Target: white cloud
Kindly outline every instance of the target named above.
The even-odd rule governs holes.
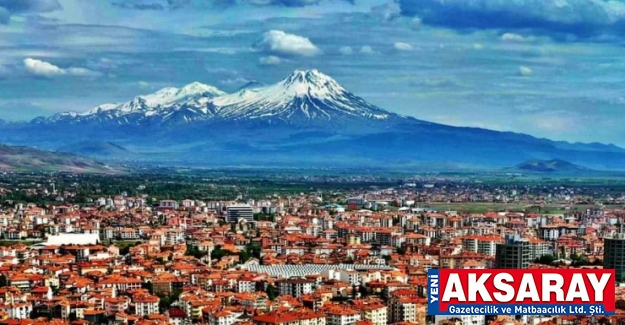
[[[86,77],[93,77],[100,76],[100,73],[95,71],[90,70],[85,68],[75,67],[71,67],[65,70],[68,74],[75,76]]]
[[[47,62],[30,58],[26,58],[23,62],[26,69],[32,74],[41,76],[50,77],[58,76],[66,74],[65,70],[60,68],[57,66]]]
[[[220,83],[224,85],[241,85],[249,83],[250,81],[252,81],[242,77],[235,77],[237,78],[232,78],[221,80]]]
[[[137,81],[137,86],[144,89],[146,88],[150,88],[151,84],[145,81],[139,81],[138,83]]]
[[[89,62],[91,63],[87,65],[90,67],[99,70],[110,70],[118,68],[118,62],[108,58],[100,58],[100,59],[94,62]]]
[[[376,53],[371,46],[365,45],[366,46],[362,46],[360,50],[360,53],[369,55],[376,54]]]
[[[344,46],[340,48],[339,51],[342,55],[349,55],[353,54],[353,49],[349,46]]]
[[[267,57],[263,57],[259,58],[259,63],[262,65],[277,65],[281,63],[282,61],[283,60],[276,56],[265,56]]]
[[[484,48],[484,46],[480,43],[475,43],[472,45],[473,49],[478,50],[480,50]]]
[[[525,37],[524,37],[521,35],[513,33],[506,33],[501,36],[501,40],[503,41],[510,42],[522,42],[526,41]]]
[[[293,34],[289,34],[279,30],[272,30],[263,34],[262,39],[256,42],[253,46],[255,49],[276,55],[283,55],[314,56],[320,54],[321,50],[314,45],[308,38]]]
[[[522,76],[531,76],[533,74],[533,70],[531,68],[524,66],[520,66],[519,69],[519,74]]]
[[[98,72],[83,68],[77,67],[70,67],[66,69],[61,68],[51,63],[35,59],[29,58],[25,58],[23,62],[25,69],[31,74],[39,76],[48,77],[48,78],[66,75],[84,77],[94,77],[102,75]]]
[[[412,51],[413,49],[413,48],[410,44],[402,42],[397,42],[394,44],[394,48],[399,51]]]

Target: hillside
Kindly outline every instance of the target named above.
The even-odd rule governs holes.
[[[0,171],[7,172],[55,171],[81,173],[118,173],[119,171],[104,164],[90,159],[69,154],[59,153],[26,147],[20,147],[0,145]]]
[[[522,163],[514,167],[520,171],[543,173],[569,173],[584,172],[588,172],[592,171],[591,169],[571,163],[570,162],[558,159],[553,159],[551,160],[529,160]]]
[[[65,146],[58,148],[57,152],[76,154],[76,155],[96,157],[110,157],[133,154],[128,150],[121,146],[111,142],[99,142],[85,141],[83,142],[75,143]]]

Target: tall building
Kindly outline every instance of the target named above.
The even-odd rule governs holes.
[[[276,281],[278,289],[280,295],[289,295],[296,298],[306,294],[312,293],[316,281],[302,278],[292,278],[290,279],[284,279]]]
[[[604,268],[609,269],[615,269],[616,283],[625,282],[625,234],[619,233],[610,238],[604,238]]]
[[[502,269],[525,269],[529,267],[529,263],[532,261],[531,256],[531,250],[530,243],[527,239],[522,239],[518,236],[508,236],[505,243],[497,244],[495,258],[495,268]]]
[[[248,222],[254,222],[254,212],[251,206],[247,205],[233,205],[227,207],[227,221],[230,222],[235,223],[242,219]]]

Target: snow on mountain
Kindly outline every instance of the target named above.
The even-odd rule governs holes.
[[[120,104],[106,103],[108,104],[103,104],[96,107],[86,112],[76,114],[82,116],[96,114],[116,109],[119,105]]]
[[[169,87],[163,88],[152,94],[145,95],[136,97],[131,101],[115,106],[112,104],[107,104],[99,106],[81,115],[86,116],[107,111],[115,111],[120,115],[143,111],[150,115],[154,114],[154,111],[158,111],[164,109],[171,108],[197,98],[210,98],[225,95],[226,93],[214,87],[197,82],[193,82],[181,88]]]
[[[139,124],[147,120],[165,123],[217,120],[278,120],[293,124],[308,123],[313,120],[318,121],[341,121],[359,119],[381,121],[397,115],[374,106],[349,92],[330,77],[316,70],[301,71],[297,70],[280,82],[267,86],[257,82],[251,82],[235,93],[228,94],[214,87],[195,82],[180,88],[168,87],[151,94],[139,96],[125,103],[104,104],[82,113],[74,112],[59,114],[47,120],[49,122],[66,121],[72,123],[91,121],[95,122],[112,121],[118,124]]]
[[[253,80],[246,83],[246,84],[237,89],[237,91],[243,91],[241,90],[260,88],[265,86],[267,85],[263,83],[255,80]]]
[[[67,121],[71,123],[89,121],[116,121],[120,124],[129,124],[138,123],[148,118],[168,120],[175,120],[179,116],[186,121],[204,118],[211,113],[207,106],[211,98],[226,95],[226,93],[213,86],[207,85],[198,82],[194,82],[180,88],[170,87],[163,88],[151,94],[138,96],[127,102],[103,104],[81,113],[71,112],[58,114],[50,118],[48,122]]]
[[[213,104],[217,109],[220,118],[237,120],[247,119],[275,118],[290,122],[295,122],[318,119],[325,120],[353,118],[360,118],[382,120],[389,118],[392,113],[376,107],[349,92],[330,77],[316,70],[301,71],[297,70],[287,78],[273,85],[262,87],[242,90],[233,94],[213,98]]]

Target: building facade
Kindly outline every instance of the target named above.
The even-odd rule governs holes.
[[[617,283],[625,282],[625,234],[619,234],[621,233],[615,235],[611,238],[604,238],[604,268],[609,269],[615,269],[616,278],[615,278]]]
[[[226,210],[227,212],[227,221],[230,222],[235,223],[240,220],[244,220],[248,222],[254,222],[254,211],[252,207],[248,205],[234,205],[232,206],[228,206]]]
[[[529,241],[516,236],[506,238],[506,242],[501,244],[497,244],[495,258],[495,268],[502,269],[524,269],[528,268],[531,261],[531,250]]]

